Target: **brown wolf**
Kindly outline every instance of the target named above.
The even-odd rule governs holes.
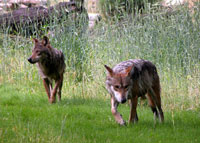
[[[113,69],[105,65],[106,71],[107,69],[106,87],[111,96],[111,111],[114,116],[116,121],[121,125],[125,125],[126,124],[119,112],[117,110],[119,103],[125,103],[128,99],[130,100],[130,104],[131,110],[130,112],[129,123],[136,121],[138,121],[137,111],[136,110],[138,99],[138,97],[143,97],[144,99],[147,92],[147,96],[149,104],[153,112],[155,118],[160,118],[161,122],[165,121],[164,120],[164,115],[161,107],[160,86],[159,75],[158,77],[156,66],[150,62],[150,61],[139,59],[131,60],[133,59],[119,63]]]
[[[35,64],[36,63],[40,74],[43,80],[43,82],[46,92],[48,96],[48,99],[50,103],[54,103],[56,100],[56,94],[58,89],[58,99],[60,102],[61,98],[61,93],[63,80],[63,76],[65,69],[66,66],[64,60],[64,56],[62,52],[54,48],[50,45],[49,39],[45,36],[44,37],[42,41],[40,41],[37,39],[33,39],[35,45],[32,51],[32,55],[28,58],[28,60],[31,64]],[[54,90],[52,87],[53,80],[55,80],[55,85]]]

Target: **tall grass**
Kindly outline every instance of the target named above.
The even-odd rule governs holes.
[[[77,27],[72,18],[64,19],[61,24],[55,22],[47,26],[53,34],[49,36],[53,47],[60,49],[64,52],[67,66],[65,76],[63,93],[64,97],[72,97],[81,96],[85,98],[108,98],[106,89],[104,88],[105,74],[104,64],[112,66],[123,60],[139,58],[150,60],[156,65],[161,79],[162,91],[162,99],[164,110],[179,109],[195,109],[199,108],[200,102],[200,46],[199,7],[196,7],[195,11],[192,17],[187,9],[179,9],[176,14],[166,17],[156,12],[156,17],[150,10],[148,16],[140,18],[132,18],[124,16],[123,21],[118,21],[106,22],[102,21],[91,31],[85,30],[86,21],[79,22]],[[37,72],[36,66],[29,64],[26,59],[30,56],[33,44],[30,38],[24,38],[19,35],[12,37],[6,33],[0,35],[0,85],[11,84],[17,84],[23,92],[35,92],[35,90],[42,90],[40,78]],[[22,87],[27,84],[30,85],[30,89]]]

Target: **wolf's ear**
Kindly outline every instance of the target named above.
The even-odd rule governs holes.
[[[40,41],[38,39],[34,38],[33,39],[34,43],[38,43]]]
[[[114,73],[113,71],[109,66],[105,65],[104,66],[111,77]]]
[[[131,66],[126,69],[127,76],[129,76],[133,74],[134,70],[134,65]]]
[[[44,36],[42,42],[43,45],[45,46],[49,44],[50,44],[49,39],[47,36]]]
[[[128,76],[134,79],[137,79],[139,76],[139,72],[140,72],[137,66],[138,65],[132,65],[134,66],[130,66],[132,67],[129,73],[128,72]]]

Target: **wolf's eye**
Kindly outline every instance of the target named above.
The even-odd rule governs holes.
[[[129,86],[127,85],[123,88],[128,89]]]
[[[41,55],[41,52],[38,50],[35,52],[39,55]]]
[[[119,86],[117,85],[113,87],[116,89],[119,89]]]

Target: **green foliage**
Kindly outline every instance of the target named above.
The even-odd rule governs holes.
[[[58,3],[53,6],[49,7],[43,10],[49,10],[49,12],[45,14],[45,13],[42,14],[43,16],[37,14],[35,14],[41,12],[41,7],[27,9],[31,11],[32,12],[29,12],[28,13],[26,9],[17,9],[20,11],[15,11],[14,14],[15,20],[18,22],[14,23],[11,19],[9,22],[8,18],[2,17],[2,20],[3,18],[5,24],[0,26],[0,32],[3,33],[9,34],[20,35],[25,37],[29,37],[33,36],[36,37],[40,37],[47,34],[49,30],[50,29],[54,28],[58,25],[65,23],[66,23],[66,21],[72,20],[76,25],[77,29],[79,29],[80,33],[83,29],[82,28],[81,30],[82,26],[80,23],[84,25],[88,23],[88,18],[86,10],[82,7],[82,8],[80,8],[81,2],[78,0],[76,2],[77,9],[73,10],[73,8],[71,7],[65,7],[61,5],[60,4],[58,9]],[[30,17],[25,16],[24,18],[18,19],[19,17],[20,16],[16,17],[17,13],[19,14],[26,15],[30,15]],[[81,9],[81,13],[79,10]],[[11,20],[11,24],[9,23]]]
[[[62,50],[64,52],[66,60],[67,66],[67,70],[68,72],[72,72],[76,75],[74,79],[78,82],[82,80],[84,72],[89,74],[90,71],[88,70],[87,63],[89,59],[88,58],[88,54],[89,50],[87,37],[85,34],[87,24],[88,24],[87,20],[87,15],[84,13],[80,15],[77,15],[77,18],[79,21],[74,22],[74,20],[69,18],[62,23],[61,25],[59,24],[52,26],[50,26],[52,32],[55,38],[51,38],[51,43],[57,48]]]
[[[157,9],[156,13],[151,8],[143,18],[136,14],[134,19],[124,16],[122,21],[116,21],[108,22],[100,21],[98,25],[92,31],[88,32],[86,28],[87,24],[87,16],[81,15],[80,22],[74,24],[73,17],[63,20],[60,25],[57,21],[43,28],[46,34],[46,27],[51,31],[50,40],[52,46],[63,51],[65,55],[66,69],[63,86],[62,95],[62,101],[53,105],[49,105],[46,94],[37,70],[36,66],[28,63],[27,58],[31,55],[31,51],[33,44],[31,40],[20,36],[12,36],[7,33],[0,34],[0,142],[72,142],[162,142],[199,142],[199,128],[200,82],[200,29],[199,6],[196,6],[192,17],[188,10],[183,8],[176,11],[176,14],[167,17]],[[147,102],[139,102],[138,114],[140,120],[138,124],[121,127],[116,124],[110,110],[110,103],[108,93],[105,88],[105,81],[106,71],[104,68],[104,64],[112,66],[122,61],[137,58],[143,58],[151,61],[157,66],[160,77],[162,92],[161,97],[166,120],[164,124],[158,124],[154,125],[153,116],[150,110],[147,106]],[[129,110],[128,105],[120,106],[119,110],[127,121]]]
[[[159,0],[100,0],[99,3],[101,13],[106,17],[109,18],[111,17],[120,18],[125,15],[131,13],[136,13],[138,9],[139,10],[142,10],[145,6],[145,4],[150,3],[152,4],[153,3]]]
[[[81,21],[78,23],[74,23],[73,19],[68,19],[62,22],[62,24],[54,23],[51,25],[47,25],[52,34],[50,37],[50,41],[52,46],[63,51],[64,52],[67,66],[66,69],[64,86],[66,89],[64,93],[75,96],[78,94],[88,97],[96,97],[107,94],[104,83],[106,74],[105,73],[104,64],[113,66],[121,61],[129,59],[142,58],[152,61],[157,67],[161,79],[162,91],[162,97],[164,109],[174,108],[185,109],[196,109],[200,104],[199,96],[200,76],[199,39],[200,35],[198,6],[197,7],[192,18],[186,8],[178,10],[176,14],[166,18],[163,14],[159,14],[159,11],[155,14],[150,10],[147,16],[140,18],[137,14],[135,19],[124,18],[123,22],[117,21],[111,24],[103,21],[100,22],[91,33],[86,30],[87,22],[85,15],[79,15]],[[0,49],[0,78],[1,84],[8,83],[16,84],[33,82],[36,86],[39,80],[40,81],[36,66],[28,64],[27,59],[31,54],[31,50],[33,45],[32,40],[23,38],[19,36],[11,37],[5,34],[1,34]],[[81,88],[81,90],[76,90],[77,88]]]

